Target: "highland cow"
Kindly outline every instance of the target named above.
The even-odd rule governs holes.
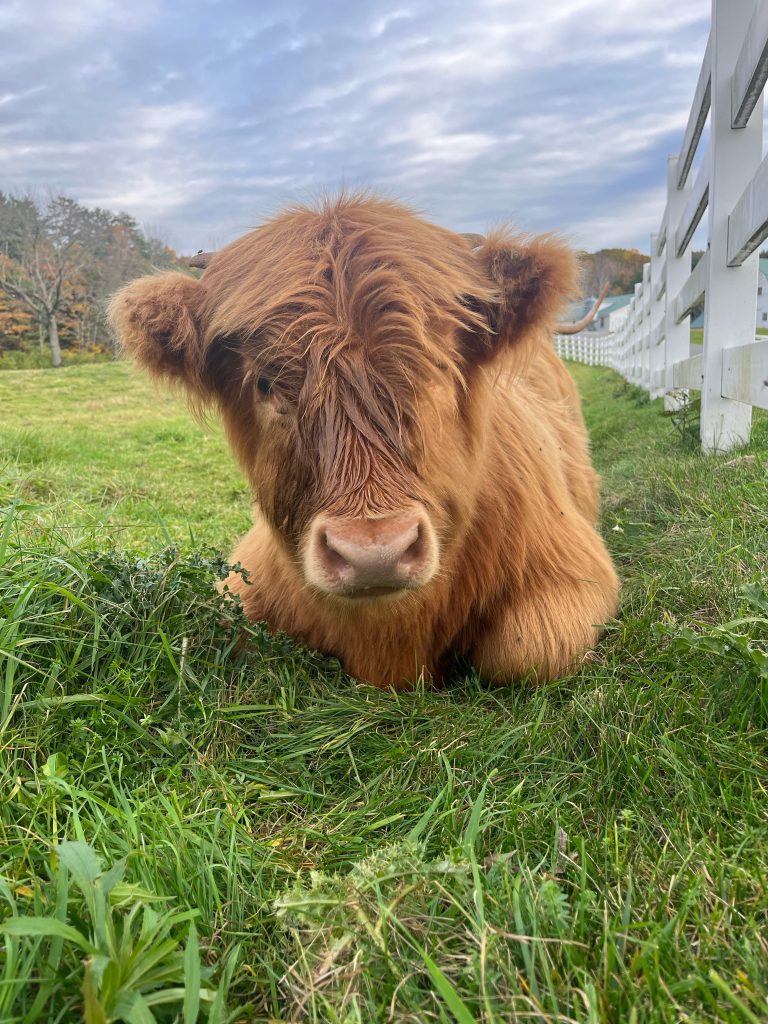
[[[378,686],[406,687],[422,675],[439,679],[454,655],[465,657],[489,680],[556,677],[578,666],[617,607],[617,578],[595,525],[599,493],[576,388],[551,344],[557,313],[576,286],[577,267],[569,249],[554,236],[524,237],[498,229],[472,250],[463,237],[425,221],[396,202],[350,194],[312,208],[292,208],[212,255],[200,280],[174,272],[138,279],[111,302],[111,319],[126,350],[155,377],[181,382],[195,407],[217,406],[255,499],[255,523],[231,555],[250,575],[229,578],[249,620],[262,620],[339,659],[348,673]]]

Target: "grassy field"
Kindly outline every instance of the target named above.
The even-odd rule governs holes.
[[[756,1022],[768,1019],[768,485],[768,426],[758,419],[750,452],[708,459],[685,447],[662,411],[606,370],[572,367],[583,394],[604,492],[603,526],[624,581],[623,611],[592,661],[574,678],[545,686],[489,690],[469,676],[440,691],[396,695],[359,686],[330,661],[256,628],[247,654],[237,647],[238,613],[214,596],[221,555],[249,522],[249,497],[218,429],[197,426],[177,400],[158,393],[125,364],[4,373],[0,380],[0,752],[0,1010],[0,1022],[212,1021],[423,1022]]]

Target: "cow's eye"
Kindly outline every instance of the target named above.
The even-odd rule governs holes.
[[[257,381],[257,389],[261,395],[268,395],[271,390],[271,383],[269,379],[265,377],[259,377]]]

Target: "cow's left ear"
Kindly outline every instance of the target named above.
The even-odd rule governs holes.
[[[534,333],[551,333],[565,304],[577,294],[579,271],[575,256],[567,244],[555,235],[515,236],[500,230],[490,235],[472,252],[485,276],[493,284],[495,293],[491,302],[484,298],[474,307],[487,323],[490,330],[475,329],[467,339],[474,358],[480,361],[491,358],[501,350],[516,346],[532,338]]]

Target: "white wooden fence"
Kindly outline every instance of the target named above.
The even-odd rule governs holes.
[[[673,408],[679,401],[681,391],[701,390],[701,443],[706,451],[726,451],[749,440],[753,406],[768,409],[768,338],[755,339],[758,249],[768,234],[768,158],[762,159],[763,125],[763,91],[768,75],[768,0],[713,0],[711,29],[680,154],[669,158],[667,170],[667,202],[658,231],[651,235],[651,260],[630,304],[625,327],[603,338],[589,333],[556,337],[558,352],[565,357],[611,367]],[[705,304],[703,351],[691,350],[689,311],[703,300]],[[691,240],[705,212],[709,213],[706,253],[691,271]],[[692,168],[707,117],[710,125],[710,142],[694,178]]]

